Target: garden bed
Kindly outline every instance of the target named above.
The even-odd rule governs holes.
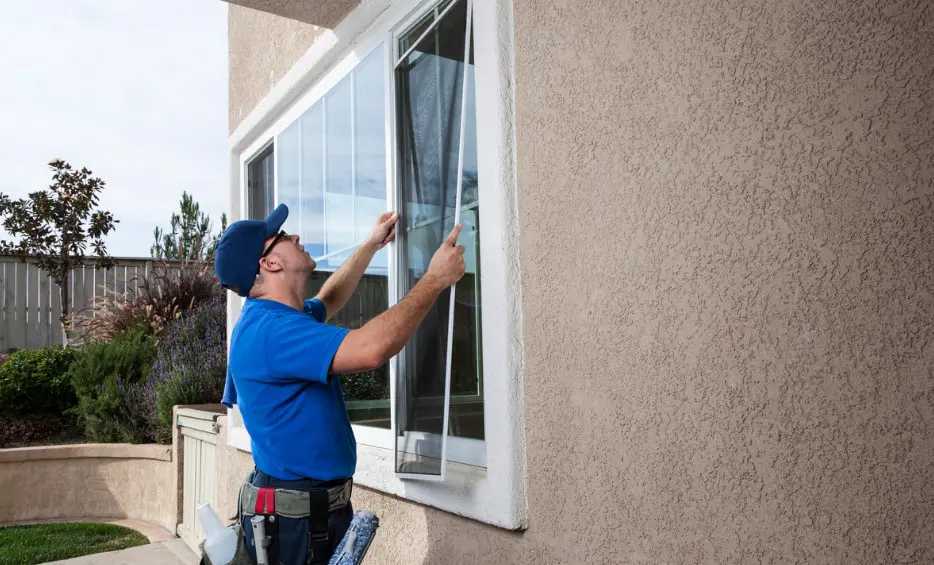
[[[87,442],[81,431],[76,425],[74,419],[60,414],[34,414],[14,415],[0,414],[0,449],[8,448],[76,444]]]

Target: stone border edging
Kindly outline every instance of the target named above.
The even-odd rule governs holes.
[[[145,444],[74,444],[68,445],[44,446],[0,449],[0,463],[27,461],[96,458],[137,459],[150,459],[164,461],[172,461],[171,445]]]

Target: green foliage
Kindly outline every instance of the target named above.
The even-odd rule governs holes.
[[[346,374],[341,376],[341,383],[345,397],[348,401],[353,400],[377,400],[389,398],[389,390],[387,370],[389,366],[384,366],[375,370],[356,373]]]
[[[39,267],[45,270],[61,288],[63,318],[70,312],[70,293],[68,275],[76,266],[84,264],[86,252],[89,244],[99,267],[111,266],[112,260],[105,248],[104,237],[114,230],[117,222],[109,211],[98,210],[99,196],[105,186],[104,180],[92,176],[92,172],[85,168],[77,170],[65,161],[55,160],[48,164],[53,172],[53,183],[49,188],[31,193],[25,198],[13,201],[8,195],[0,193],[0,216],[4,230],[19,241],[0,240],[0,254],[17,255],[24,259],[35,256]]]
[[[139,443],[151,441],[144,419],[130,400],[134,390],[149,377],[156,350],[156,342],[144,328],[136,326],[120,333],[111,342],[101,341],[89,342],[71,365],[69,375],[78,398],[78,404],[74,411],[88,439],[97,442],[122,442]]]
[[[179,213],[172,213],[169,231],[165,231],[157,227],[154,231],[154,243],[151,248],[152,257],[162,259],[180,259],[185,260],[212,259],[217,240],[226,228],[227,222],[226,214],[221,215],[221,230],[215,237],[211,237],[212,225],[210,217],[200,210],[200,206],[187,192],[183,192]]]
[[[86,523],[66,523],[17,526],[8,526],[0,528],[0,563],[11,565],[31,565],[129,548],[148,544],[148,538],[136,531],[125,527],[112,524]]]
[[[174,373],[165,381],[156,386],[156,415],[157,429],[156,438],[159,443],[171,443],[172,419],[172,411],[174,406],[218,403],[223,392],[223,381],[220,382],[220,392],[216,375],[187,371]]]
[[[39,349],[26,349],[14,351],[0,367],[0,411],[6,415],[59,413],[73,406],[76,400],[74,391],[67,376],[68,369],[76,355],[74,349],[56,346]]]

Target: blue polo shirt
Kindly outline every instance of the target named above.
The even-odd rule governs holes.
[[[259,469],[273,477],[285,480],[310,479],[325,481],[352,477],[356,464],[356,443],[347,412],[339,377],[329,374],[332,359],[349,330],[323,323],[326,318],[326,308],[321,301],[314,299],[305,301],[303,312],[276,301],[249,298],[245,303],[231,336],[227,378],[222,403],[228,407],[237,404],[245,427],[250,436],[254,462]]]

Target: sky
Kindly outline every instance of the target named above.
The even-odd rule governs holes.
[[[228,180],[227,123],[227,4],[219,0],[19,0],[0,3],[0,192],[17,199],[52,183],[48,162],[59,157],[77,168],[86,167],[107,183],[101,198],[101,207],[112,212],[120,224],[106,240],[109,253],[121,257],[149,257],[155,226],[167,227],[184,190],[192,194],[219,227],[220,214],[227,209]]]

